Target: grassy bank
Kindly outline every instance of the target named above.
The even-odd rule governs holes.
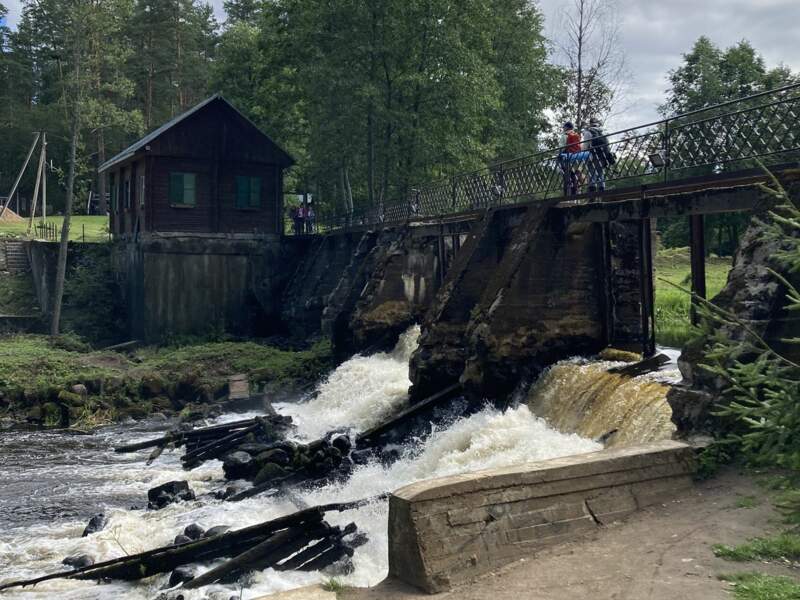
[[[655,260],[655,292],[656,340],[659,345],[682,347],[691,336],[690,315],[690,300],[689,295],[658,279],[662,278],[672,283],[690,289],[690,261],[688,248],[676,248],[659,250]],[[711,298],[720,292],[725,285],[732,258],[708,257],[706,261],[706,275],[707,297]]]
[[[208,404],[223,393],[228,376],[238,373],[248,374],[253,384],[293,389],[305,386],[319,379],[331,366],[330,344],[320,343],[305,351],[283,350],[255,342],[209,342],[160,347],[144,347],[128,355],[109,351],[85,351],[79,341],[67,336],[53,342],[45,335],[16,335],[0,339],[0,415],[17,420],[31,419],[54,420],[58,414],[57,403],[66,402],[75,421],[117,420],[129,417],[142,417],[152,412],[168,413],[191,410],[193,406]],[[70,391],[74,384],[84,384],[88,393],[83,399]]]
[[[103,242],[108,241],[108,217],[100,216],[72,215],[70,222],[70,241]],[[20,237],[26,237],[28,226],[28,219],[12,222],[3,220],[0,224],[0,236],[5,235]],[[46,218],[47,223],[55,225],[57,234],[60,240],[60,231],[63,221],[63,216],[54,216]],[[35,227],[43,221],[37,217],[34,221],[34,226],[31,230],[31,237],[39,237]]]

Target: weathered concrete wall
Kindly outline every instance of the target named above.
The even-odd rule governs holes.
[[[643,507],[659,503],[691,488],[694,465],[692,449],[672,440],[641,445],[420,482],[398,490],[390,498],[389,525],[389,575],[432,593],[443,591],[454,585],[470,581],[481,574],[531,554],[548,545],[570,540],[581,534],[624,517]]]
[[[410,376],[412,381],[411,396],[416,400],[423,399],[458,381],[462,373],[470,351],[466,334],[473,310],[483,295],[487,281],[500,263],[507,245],[510,228],[519,223],[521,212],[489,210],[472,228],[446,275],[441,287],[424,319],[418,349],[413,356],[410,365]]]
[[[439,286],[442,268],[438,251],[440,240],[436,234],[427,234],[413,227],[402,226],[381,231],[374,245],[362,261],[354,277],[342,279],[326,309],[326,317],[336,324],[331,329],[334,348],[338,355],[344,356],[366,349],[385,349],[392,346],[402,332],[414,323],[420,321],[430,305]]]
[[[223,332],[241,335],[261,335],[280,331],[280,295],[286,284],[292,263],[296,264],[302,255],[303,247],[287,246],[279,236],[171,236],[154,234],[138,241],[119,244],[115,252],[115,266],[123,285],[132,337],[155,341],[171,335],[201,335],[213,332]]]
[[[50,315],[52,311],[52,298],[55,285],[59,248],[59,242],[29,241],[25,243],[30,262],[30,267],[39,306],[43,314]],[[68,270],[84,254],[108,251],[103,245],[87,243],[69,242],[68,249]]]
[[[354,258],[357,263],[374,246],[376,235],[372,233],[354,232],[344,232],[315,238],[301,260],[295,268],[289,270],[291,277],[281,297],[280,317],[292,336],[299,339],[306,339],[321,332],[323,312],[331,294],[336,288],[345,273],[353,267]]]
[[[420,347],[411,362],[412,400],[419,400],[459,380],[473,397],[494,399],[506,397],[525,376],[533,376],[553,362],[577,354],[591,354],[606,346],[608,339],[605,325],[606,295],[603,280],[606,270],[601,226],[594,224],[566,223],[563,212],[552,209],[548,202],[536,205],[491,211],[474,226],[424,321]]]

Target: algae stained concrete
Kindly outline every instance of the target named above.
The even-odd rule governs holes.
[[[714,556],[710,546],[717,543],[735,544],[780,530],[780,517],[771,505],[764,489],[751,478],[730,470],[712,479],[698,483],[693,491],[675,499],[668,499],[619,521],[608,522],[603,527],[591,530],[576,540],[531,553],[528,557],[496,570],[473,582],[435,596],[444,600],[674,600],[731,600],[731,585],[718,579],[718,575],[755,570],[797,578],[796,569],[776,564],[728,562]],[[339,594],[340,600],[420,600],[431,597],[427,593],[394,579],[388,579],[372,588],[350,588]],[[743,498],[753,499],[748,504],[754,508],[743,508],[738,501]]]
[[[462,377],[465,388],[476,396],[494,399],[503,398],[510,394],[521,380],[564,358],[595,353],[607,345],[604,317],[605,291],[602,283],[605,272],[600,228],[591,224],[566,224],[560,214],[541,206],[530,206],[524,219],[516,229],[501,262],[486,289],[468,327],[471,352]]]

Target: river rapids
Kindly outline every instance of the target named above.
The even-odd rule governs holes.
[[[356,468],[347,481],[274,497],[256,497],[232,504],[204,495],[224,486],[221,462],[212,460],[189,472],[181,468],[178,452],[165,452],[151,467],[144,466],[148,451],[132,454],[115,454],[112,446],[151,438],[166,427],[164,422],[148,422],[107,427],[88,435],[41,432],[5,432],[0,435],[0,582],[28,578],[65,569],[60,563],[64,557],[85,553],[99,561],[139,552],[170,543],[191,522],[206,528],[218,525],[240,528],[318,504],[361,499],[389,491],[419,480],[597,450],[602,445],[583,436],[557,431],[532,412],[536,399],[502,412],[489,406],[468,417],[456,417],[424,439],[401,448],[401,459],[388,466],[376,461]],[[366,430],[401,408],[407,399],[409,358],[416,347],[420,329],[414,326],[404,334],[392,352],[351,358],[320,384],[310,399],[276,404],[275,409],[294,418],[297,439],[310,440],[334,429]],[[342,513],[328,513],[327,520],[334,525],[355,522],[369,537],[369,542],[355,551],[353,573],[339,580],[348,585],[375,585],[388,572],[387,501],[381,501]],[[96,583],[55,579],[32,588],[10,590],[3,595],[9,598],[83,600],[154,599],[167,587],[168,573],[138,582]],[[234,585],[214,585],[184,594],[187,600],[227,600],[232,596],[246,600],[326,579],[319,573],[278,572],[269,569],[252,575],[244,590]],[[145,511],[147,490],[163,482],[187,479],[199,498],[195,501],[172,504],[159,511]],[[86,521],[96,512],[104,512],[110,520],[103,531],[81,538]],[[224,416],[215,423],[254,416],[238,414]],[[556,385],[564,382],[550,371]]]

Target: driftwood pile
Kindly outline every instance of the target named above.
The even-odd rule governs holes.
[[[326,512],[350,510],[380,498],[376,497],[354,502],[330,504],[311,508],[249,527],[181,544],[176,544],[75,569],[43,576],[29,580],[8,582],[0,585],[0,590],[16,587],[24,587],[59,578],[87,580],[137,580],[172,571],[185,565],[227,558],[222,564],[183,582],[183,588],[192,589],[218,582],[229,583],[251,572],[266,569],[316,571],[347,560],[354,554],[354,548],[366,542],[366,536],[357,533],[356,525],[352,523],[344,528],[332,527],[323,520]]]
[[[147,462],[148,466],[167,448],[184,446],[186,451],[182,459],[184,468],[191,469],[207,460],[221,458],[243,443],[270,443],[278,439],[291,423],[291,418],[275,414],[201,428],[185,430],[180,429],[169,432],[161,437],[141,442],[115,447],[115,453],[128,453],[150,448],[154,448]]]

